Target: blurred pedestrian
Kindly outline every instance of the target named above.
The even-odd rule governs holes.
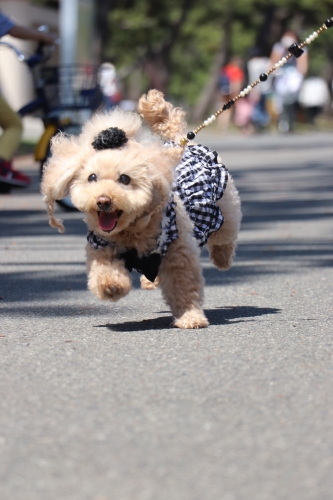
[[[246,135],[253,133],[255,129],[252,123],[252,120],[254,108],[253,102],[250,100],[249,96],[245,96],[237,101],[235,105],[234,117],[233,117],[235,125],[240,128],[242,132]]]
[[[278,129],[282,132],[288,132],[294,130],[295,120],[295,116],[299,93],[305,75],[308,69],[308,54],[305,47],[303,54],[298,58],[292,57],[280,68],[275,72],[274,87],[278,116]],[[283,35],[280,41],[274,44],[270,58],[271,67],[289,53],[288,48],[294,43],[298,43],[298,38],[295,32],[291,31],[286,31]]]
[[[0,193],[9,193],[12,187],[26,187],[30,185],[31,178],[20,172],[13,169],[12,164],[13,157],[20,143],[23,129],[21,118],[9,105],[4,98],[0,94],[0,125],[3,130],[2,136],[0,138]],[[14,21],[6,16],[0,11],[0,38],[8,34],[19,39],[36,41],[51,45],[55,45],[55,40],[50,36],[40,31],[23,26],[16,25]]]
[[[104,107],[106,111],[110,110],[120,102],[122,98],[122,96],[115,66],[111,62],[106,62],[100,65],[98,77],[99,79],[99,84],[101,88],[103,95],[103,99]]]
[[[261,83],[253,88],[248,97],[253,107],[251,118],[251,122],[256,131],[261,131],[269,125],[270,117],[267,107],[267,100],[271,91],[272,79],[270,76],[266,81]],[[247,64],[248,84],[255,82],[261,73],[266,73],[269,68],[269,58],[264,56],[259,48],[255,47],[250,53]]]
[[[318,76],[312,76],[304,80],[299,94],[299,103],[302,108],[305,109],[307,120],[309,124],[314,125],[316,117],[320,114],[329,103],[330,101],[330,97],[329,88],[327,82],[322,78]]]
[[[241,89],[244,82],[244,76],[243,63],[242,58],[238,56],[233,56],[229,63],[221,69],[219,79],[219,92],[221,103],[222,105],[237,96]],[[232,116],[234,106],[233,108],[224,112],[220,116],[220,122],[222,126],[223,130],[227,130]]]

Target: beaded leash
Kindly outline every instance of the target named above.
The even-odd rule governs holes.
[[[313,33],[300,44],[294,43],[288,48],[289,54],[283,57],[271,68],[266,73],[262,73],[256,81],[249,85],[241,91],[240,91],[238,95],[224,104],[222,108],[221,108],[208,118],[198,127],[193,131],[188,132],[186,137],[181,138],[179,142],[181,146],[185,147],[187,143],[195,138],[198,133],[204,128],[214,122],[219,115],[224,111],[230,109],[233,104],[239,99],[246,96],[258,84],[267,80],[268,76],[277,69],[282,67],[294,55],[297,59],[304,53],[303,47],[313,42],[318,36],[321,33],[325,30],[333,26],[333,17],[327,19],[321,27]]]

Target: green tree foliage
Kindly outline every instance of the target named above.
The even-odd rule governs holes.
[[[217,77],[218,67],[212,77],[212,69],[218,53],[222,64],[233,54],[239,54],[246,60],[250,49],[259,44],[266,53],[279,38],[286,27],[296,28],[302,39],[323,23],[326,18],[333,16],[332,0],[277,0],[272,3],[262,0],[152,0],[109,0],[108,20],[109,36],[104,48],[103,58],[112,60],[124,77],[125,86],[137,95],[151,87],[158,87],[177,101],[190,106],[197,102],[209,78]],[[319,37],[309,49],[310,55],[310,72],[319,74],[325,71],[327,77],[333,60],[333,28]]]
[[[110,60],[115,63],[123,83],[125,96],[136,98],[143,92],[153,87],[159,88],[173,100],[191,108],[197,103],[201,103],[199,112],[205,112],[216,87],[219,69],[233,55],[241,55],[245,63],[251,49],[255,46],[260,48],[263,54],[269,55],[271,48],[288,26],[295,29],[303,40],[329,17],[333,16],[333,0],[228,0],[96,0],[96,10],[97,32],[101,42],[101,60]],[[320,74],[331,81],[333,74],[333,27],[320,36],[309,48],[309,74]],[[33,0],[33,3],[52,5],[58,2],[43,0]]]

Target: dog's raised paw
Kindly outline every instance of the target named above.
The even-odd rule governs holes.
[[[123,297],[127,293],[122,286],[116,285],[111,285],[113,286],[109,286],[104,289],[104,295],[105,293],[107,299],[109,299],[113,301],[116,301]]]
[[[191,310],[186,312],[179,318],[175,320],[174,325],[175,327],[183,329],[194,329],[205,328],[209,326],[209,322],[202,311],[195,310]]]
[[[117,301],[127,295],[130,292],[132,281],[125,276],[118,277],[118,280],[112,280],[105,277],[101,278],[97,281],[90,279],[88,282],[89,289],[102,300],[106,300]]]
[[[131,288],[131,282],[125,279],[124,279],[117,283],[114,282],[109,284],[104,287],[104,298],[113,301],[117,301],[122,298],[128,294]]]

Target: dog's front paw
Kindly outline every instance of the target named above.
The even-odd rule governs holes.
[[[195,329],[208,327],[209,323],[203,312],[199,310],[191,310],[186,312],[179,318],[175,320],[174,325],[175,327],[183,329]]]
[[[103,290],[104,298],[113,301],[117,301],[122,298],[129,293],[131,287],[126,283],[126,284],[113,283],[111,284],[107,284]]]
[[[123,275],[119,275],[116,277],[100,276],[98,280],[95,280],[92,278],[89,279],[88,284],[89,290],[96,295],[102,300],[106,300],[117,301],[122,298],[128,294],[131,288],[132,283],[131,278]]]

